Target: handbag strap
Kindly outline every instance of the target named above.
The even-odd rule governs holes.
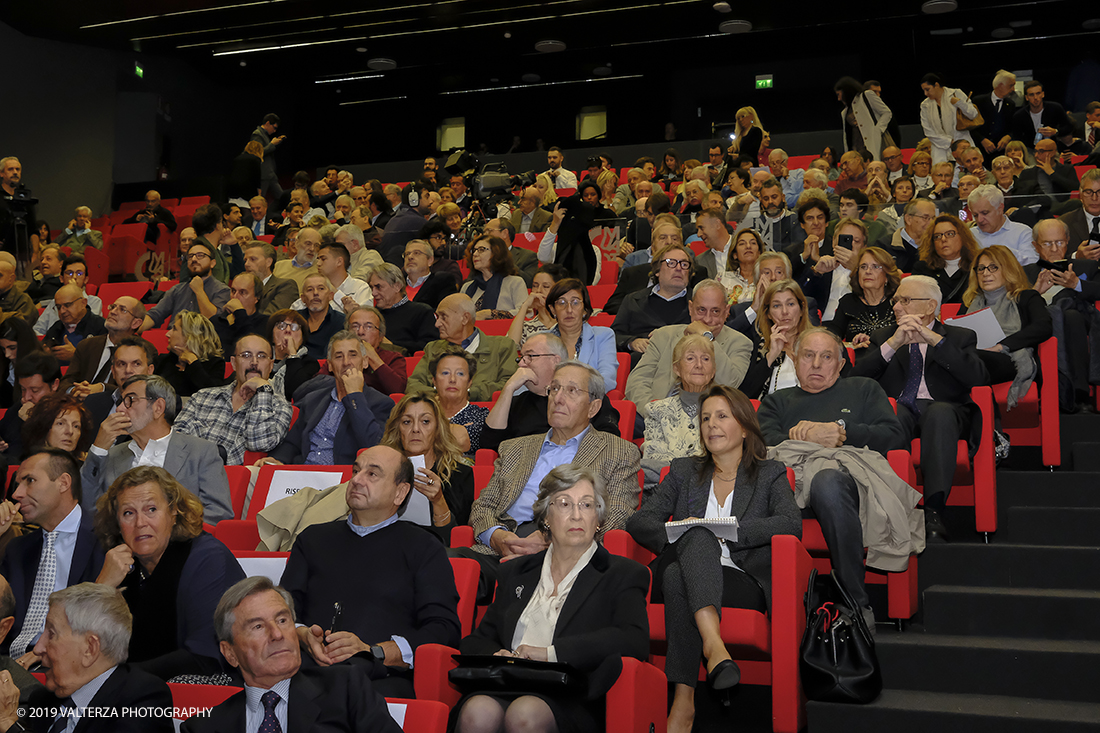
[[[866,90],[861,93],[866,107],[872,119],[873,125],[877,127],[877,117],[874,112],[872,106],[869,101],[867,97],[867,92]]]
[[[807,620],[813,615],[817,605],[814,589],[817,576],[817,570],[815,567],[810,573],[806,590],[804,596],[804,603],[806,612]]]
[[[851,610],[852,623],[858,628],[868,643],[873,644],[873,638],[866,624],[862,611],[863,609],[856,604],[848,592],[836,577],[835,573],[830,575],[834,585],[839,591],[840,597],[847,608]]]

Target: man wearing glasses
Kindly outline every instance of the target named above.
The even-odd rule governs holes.
[[[689,320],[687,287],[694,269],[693,256],[683,244],[672,244],[659,251],[651,265],[652,288],[629,294],[625,297],[611,328],[616,332],[617,350],[632,353],[632,366],[636,364],[648,347],[650,334],[658,328],[676,323],[687,324]]]
[[[254,333],[238,339],[231,361],[236,379],[227,385],[200,390],[193,395],[175,423],[175,429],[181,433],[203,437],[222,447],[226,453],[226,465],[242,465],[245,451],[267,452],[275,448],[288,433],[292,412],[291,406],[281,395],[274,392],[269,380],[273,363],[272,348],[267,339]]]
[[[1035,153],[1036,165],[1021,172],[1018,180],[1023,187],[1034,188],[1051,197],[1058,202],[1068,201],[1072,192],[1078,189],[1079,185],[1074,167],[1062,163],[1058,158],[1058,146],[1054,139],[1045,139],[1035,143]],[[1056,208],[1055,213],[1060,213]]]
[[[167,381],[157,375],[139,374],[126,380],[122,387],[122,396],[116,411],[104,420],[81,471],[82,491],[81,505],[85,511],[94,513],[97,500],[121,474],[135,466],[155,466],[163,468],[198,497],[204,508],[204,522],[212,525],[223,519],[233,518],[227,475],[217,446],[210,441],[176,431],[173,427],[178,403],[175,391]],[[115,444],[119,436],[129,436],[130,440]]]
[[[208,319],[213,318],[219,310],[227,304],[231,296],[229,287],[212,276],[215,260],[215,249],[200,237],[192,245],[187,253],[186,263],[190,279],[183,279],[169,290],[161,300],[145,317],[140,331],[143,332],[151,328],[160,328],[169,317],[185,310],[200,313]]]
[[[877,381],[886,393],[897,400],[897,416],[907,438],[905,444],[916,437],[921,439],[920,467],[924,480],[926,538],[928,542],[947,542],[947,531],[942,518],[955,470],[958,439],[977,441],[981,427],[981,415],[970,397],[970,388],[989,383],[989,375],[977,352],[977,336],[973,330],[941,324],[937,319],[942,298],[940,287],[932,277],[914,275],[902,280],[892,300],[897,326],[880,329],[871,334],[871,345],[852,369],[851,376],[868,377]]]
[[[74,284],[81,290],[90,311],[99,316],[103,316],[103,304],[101,299],[94,295],[89,295],[85,289],[87,277],[87,265],[82,255],[71,255],[65,258],[61,266],[60,281],[62,285],[69,284]],[[35,333],[43,337],[46,332],[58,319],[57,310],[52,300],[45,302],[45,309],[39,317],[34,326]]]
[[[1100,260],[1100,169],[1093,169],[1086,172],[1081,176],[1080,191],[1081,208],[1060,218],[1069,230],[1070,249],[1076,252],[1075,257]]]
[[[103,318],[90,311],[81,289],[72,284],[62,286],[55,294],[54,303],[60,318],[45,334],[43,344],[63,365],[67,365],[74,356],[76,346],[86,337],[105,334],[106,330]]]
[[[893,146],[885,148],[882,152],[882,162],[885,163],[887,170],[887,182],[892,184],[894,180],[907,174],[906,173],[901,150]]]
[[[121,296],[108,307],[104,325],[107,332],[103,335],[91,336],[82,340],[77,345],[64,378],[61,383],[61,389],[81,398],[104,391],[111,378],[112,359],[115,351],[125,339],[137,334],[146,316],[146,308],[136,299],[129,296]]]

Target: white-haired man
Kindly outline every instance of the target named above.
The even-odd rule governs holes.
[[[967,202],[975,222],[971,232],[983,248],[998,244],[1008,247],[1016,256],[1021,265],[1028,265],[1037,261],[1038,257],[1032,245],[1032,232],[1028,226],[1009,220],[1005,213],[1004,196],[996,186],[986,184],[978,187],[969,196]]]
[[[382,264],[383,260],[377,251],[369,249],[365,246],[365,236],[363,230],[352,224],[345,224],[336,232],[335,242],[345,247],[349,252],[351,259],[350,265],[347,269],[347,275],[358,280],[367,281],[373,268]]]
[[[783,149],[775,148],[768,155],[768,166],[773,176],[780,181],[787,203],[787,207],[792,209],[796,207],[798,199],[804,188],[804,176],[805,172],[801,169],[790,170],[787,165],[789,157]]]
[[[73,254],[81,254],[86,246],[91,246],[102,251],[104,245],[102,232],[90,228],[90,222],[92,218],[92,210],[86,206],[80,206],[75,209],[73,218],[54,243],[58,247],[71,246]]]

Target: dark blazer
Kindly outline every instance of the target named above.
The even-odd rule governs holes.
[[[553,642],[559,663],[569,664],[587,674],[588,699],[596,699],[611,689],[621,672],[623,655],[645,660],[649,652],[649,630],[645,599],[649,586],[649,574],[644,567],[629,559],[612,555],[602,546],[598,546],[588,565],[579,573],[560,613],[554,632]],[[492,654],[502,649],[511,649],[516,625],[539,583],[545,552],[519,557],[501,565],[496,597],[476,630],[461,642],[460,649],[464,654]]]
[[[371,683],[363,669],[358,666],[345,664],[326,667],[301,668],[292,678],[287,709],[287,733],[400,733],[401,729],[389,714],[385,699],[371,687]],[[182,728],[185,733],[244,733],[246,721],[246,693],[242,690],[211,710],[209,714],[195,716],[184,722]]]
[[[234,314],[234,322],[229,324],[227,314],[223,311],[219,311],[211,321],[220,340],[223,352],[227,358],[235,353],[235,343],[245,335],[256,334],[267,338],[267,327],[268,316],[258,310],[252,315],[247,314],[243,309],[238,309]]]
[[[349,465],[353,463],[359,450],[377,444],[381,439],[385,421],[376,415],[381,414],[388,416],[394,405],[393,400],[369,387],[364,387],[364,392],[349,394],[342,401],[345,411],[337,430],[334,446],[334,465]],[[300,411],[298,419],[280,444],[269,454],[285,464],[303,464],[310,451],[310,435],[322,418],[331,398],[331,386],[313,390],[299,397],[295,402]]]
[[[1045,301],[1039,293],[1031,288],[1020,292],[1017,297],[1017,305],[1021,321],[1021,326],[1020,330],[1002,340],[999,344],[1011,351],[1027,348],[1037,348],[1039,344],[1052,336],[1052,321]]]
[[[90,702],[89,707],[103,709],[98,717],[82,717],[75,728],[74,733],[173,733],[174,727],[171,716],[163,716],[159,711],[172,708],[172,695],[166,683],[147,673],[123,663],[116,668]],[[56,708],[64,703],[53,694],[44,688],[32,694],[28,707],[33,708]],[[53,718],[48,715],[25,717],[22,722],[28,730],[45,733],[52,726]],[[134,711],[138,708],[157,708],[158,714],[139,714]]]
[[[458,292],[458,286],[453,276],[446,272],[432,272],[417,291],[415,296],[411,300],[415,303],[420,303],[428,306],[434,311],[445,297]]]
[[[103,318],[95,314],[89,309],[77,325],[73,335],[79,335],[76,345],[88,337],[106,334],[105,322]],[[66,325],[59,319],[49,328],[43,338],[43,344],[48,348],[58,345],[63,345],[69,335]]]
[[[384,231],[378,248],[383,259],[399,267],[403,267],[403,255],[406,244],[417,237],[427,222],[424,217],[414,209],[403,209],[383,224],[385,216],[381,216],[375,225]]]
[[[1069,200],[1071,192],[1079,190],[1080,184],[1074,167],[1056,161],[1053,165],[1053,174],[1048,176],[1053,190],[1052,194],[1056,201]],[[1019,174],[1018,179],[1021,186],[1027,189],[1042,193],[1042,188],[1039,182],[1042,171],[1037,165],[1026,169]]]
[[[961,303],[963,295],[967,287],[970,270],[961,268],[952,275],[948,275],[943,267],[933,269],[923,261],[919,260],[913,264],[912,275],[924,275],[932,277],[936,280],[940,287],[944,303]]]
[[[7,579],[15,597],[15,621],[0,649],[7,655],[11,643],[21,632],[37,576],[43,540],[43,532],[39,529],[11,540],[0,563],[0,575]],[[67,582],[69,586],[85,582],[94,582],[102,569],[105,555],[94,533],[94,513],[83,510]]]
[[[623,268],[620,272],[615,290],[605,306],[604,311],[615,316],[621,307],[623,302],[628,295],[651,287],[651,262]],[[688,289],[689,295],[699,282],[707,278],[707,272],[702,268],[697,266],[689,282]]]
[[[279,310],[288,309],[299,297],[299,286],[294,280],[279,278],[272,275],[264,286],[257,308],[258,312],[269,316]]]
[[[1054,300],[1071,297],[1086,303],[1091,307],[1095,301],[1100,300],[1100,280],[1097,275],[1100,265],[1097,261],[1085,259],[1072,259],[1071,263],[1073,272],[1080,277],[1081,293],[1064,288],[1054,296]],[[1023,268],[1029,282],[1034,286],[1042,269],[1049,269],[1049,264],[1040,258],[1039,262],[1028,265]]]
[[[1029,110],[1029,106],[1025,103],[1021,108],[1017,109],[1013,116],[1010,128],[1010,133],[1013,139],[1023,142],[1030,149],[1034,149],[1035,139],[1035,128]],[[1044,99],[1041,120],[1042,125],[1057,129],[1056,138],[1071,135],[1073,130],[1072,124],[1069,120],[1063,107],[1059,104]],[[1060,142],[1059,148],[1064,147]]]
[[[932,399],[960,404],[971,403],[970,391],[972,387],[989,383],[990,377],[977,352],[977,337],[973,331],[936,322],[932,329],[945,337],[938,345],[927,349],[925,360],[925,381]],[[851,376],[867,377],[878,381],[888,396],[897,398],[905,387],[909,371],[909,360],[904,350],[900,351],[888,362],[882,357],[880,348],[897,330],[887,327],[871,334],[871,345],[852,369]]]
[[[995,146],[1009,132],[1013,117],[1017,109],[1011,94],[1005,97],[1001,106],[1000,113],[995,111],[992,92],[972,96],[971,100],[977,107],[985,123],[969,132],[979,149],[983,152],[987,165],[993,158],[1003,154],[1003,150],[986,153],[981,141],[988,138]]]
[[[532,214],[531,225],[530,231],[533,233],[546,232],[553,218],[551,214],[540,207],[536,207]],[[518,236],[521,227],[523,215],[522,211],[517,208],[513,213],[510,220],[514,227]]]
[[[774,535],[787,534],[800,538],[802,527],[801,514],[788,481],[785,466],[775,460],[759,461],[756,478],[750,480],[744,462],[739,468],[730,515],[738,518],[738,542],[729,547],[732,561],[761,584],[770,605],[771,593],[771,540]],[[682,457],[673,460],[668,474],[657,489],[627,521],[627,530],[637,542],[658,555],[670,547],[665,528],[665,522],[705,516],[714,468],[702,464],[697,457]]]
[[[114,396],[116,389],[113,385],[107,385],[103,392],[88,395],[84,401],[84,407],[89,413],[93,427],[92,433],[97,434],[102,423],[109,415],[112,409],[115,405]]]
[[[420,302],[410,301],[409,303],[381,310],[386,321],[387,337],[392,343],[406,350],[407,354],[411,355],[418,351],[423,351],[427,343],[439,339],[439,334],[435,325],[434,308]]]
[[[1069,240],[1068,251],[1071,256],[1081,244],[1089,240],[1090,232],[1089,221],[1082,207],[1060,217],[1060,219],[1066,226],[1069,232]]]
[[[266,212],[262,231],[259,232],[258,236],[267,235],[275,235],[277,231],[276,227],[271,226],[271,219]],[[257,236],[254,226],[255,221],[250,211],[243,212],[241,225],[249,228]]]
[[[21,460],[23,451],[22,432],[24,421],[19,415],[21,402],[14,402],[0,420],[0,439],[8,444],[8,448],[1,453],[10,459],[12,465],[16,465]]]
[[[74,355],[65,374],[62,378],[59,389],[64,392],[78,382],[85,381],[92,382],[98,374],[98,363],[108,336],[104,334],[86,337],[77,344]],[[112,377],[108,376],[107,381],[111,383]]]

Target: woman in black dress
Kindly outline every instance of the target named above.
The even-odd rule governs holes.
[[[896,320],[890,300],[900,283],[901,273],[891,255],[879,247],[868,247],[860,253],[858,265],[852,272],[850,278],[851,291],[839,300],[833,320],[824,325],[858,350],[870,346],[870,334],[877,329],[896,326]]]

